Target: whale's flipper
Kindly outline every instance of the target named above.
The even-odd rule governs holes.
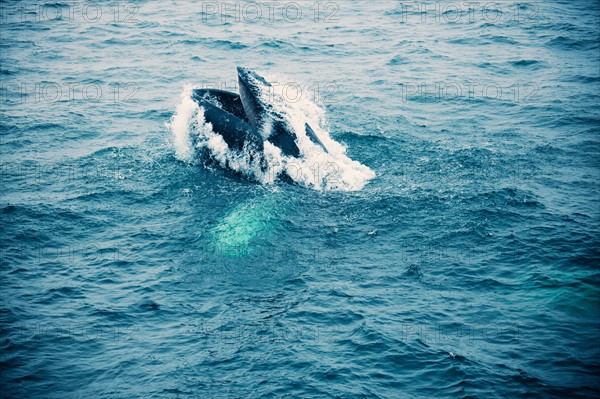
[[[327,153],[329,153],[327,149],[318,137],[314,131],[308,123],[306,123],[305,126],[306,133],[310,140],[314,143],[318,145]]]
[[[207,100],[203,98],[196,98],[197,103],[204,109],[204,115],[206,122],[210,123],[214,132],[222,136],[229,147],[240,151],[248,147],[257,151],[263,151],[264,147],[262,136],[251,126],[244,121],[233,114],[226,111],[220,108]]]
[[[249,123],[240,97],[238,94],[222,90],[214,89],[195,89],[192,93],[192,99],[198,102],[202,100],[210,103],[237,117],[247,123]]]
[[[281,121],[273,121],[270,134],[268,140],[270,142],[282,150],[283,154],[288,156],[299,157],[300,151],[296,143],[296,136],[294,132],[289,128],[285,122]]]
[[[261,98],[261,90],[272,85],[255,72],[243,67],[237,67],[241,101],[249,122],[257,131],[270,133],[266,139],[282,150],[285,155],[296,157],[300,156],[300,151],[296,142],[297,137],[294,131],[284,120],[284,119],[273,110],[271,105],[264,102]]]

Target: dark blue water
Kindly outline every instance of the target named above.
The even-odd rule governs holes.
[[[1,141],[0,396],[10,398],[445,398],[592,397],[599,395],[600,223],[600,6],[597,1],[504,2],[479,4],[369,2],[355,1],[320,2],[228,4],[222,14],[221,3],[184,1],[120,3],[1,2]],[[302,87],[325,112],[322,130],[345,148],[349,169],[342,165],[337,185],[258,180],[202,161],[200,151],[182,156],[173,125],[189,85],[235,90],[235,66],[243,65]],[[323,164],[317,164],[316,179],[320,183]]]

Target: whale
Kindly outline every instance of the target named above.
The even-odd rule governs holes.
[[[281,150],[282,154],[289,157],[299,158],[303,155],[298,143],[297,134],[285,117],[275,110],[265,94],[265,90],[270,90],[273,86],[256,72],[244,67],[237,67],[239,93],[216,89],[196,89],[192,91],[192,99],[203,109],[205,122],[211,124],[213,132],[221,136],[230,149],[241,151],[252,151],[259,154],[263,152],[267,141]],[[310,140],[324,151],[329,152],[311,126],[305,122],[305,134]]]

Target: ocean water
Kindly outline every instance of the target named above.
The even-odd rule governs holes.
[[[123,2],[0,2],[1,183],[0,198],[0,398],[497,398],[596,397],[600,391],[600,292],[600,6],[597,1],[407,2],[383,1],[212,2],[174,0]],[[188,99],[191,87],[214,87],[235,91],[237,65],[253,69],[277,83],[276,105],[286,109],[293,126],[309,120],[333,154],[311,152],[296,166],[272,152],[269,175],[260,175],[242,159],[228,153],[202,122],[202,111]],[[292,178],[281,178],[284,169],[298,171]]]

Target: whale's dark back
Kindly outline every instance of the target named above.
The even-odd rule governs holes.
[[[259,133],[248,123],[240,97],[237,94],[219,90],[207,89],[199,89],[193,91],[192,97],[204,110],[204,117],[206,121],[211,124],[214,132],[222,136],[229,147],[238,150],[242,150],[246,147],[259,151],[263,151],[263,140]]]
[[[204,101],[212,104],[248,123],[250,123],[246,115],[240,96],[235,93],[216,89],[195,89],[192,93],[192,99],[197,102]]]

